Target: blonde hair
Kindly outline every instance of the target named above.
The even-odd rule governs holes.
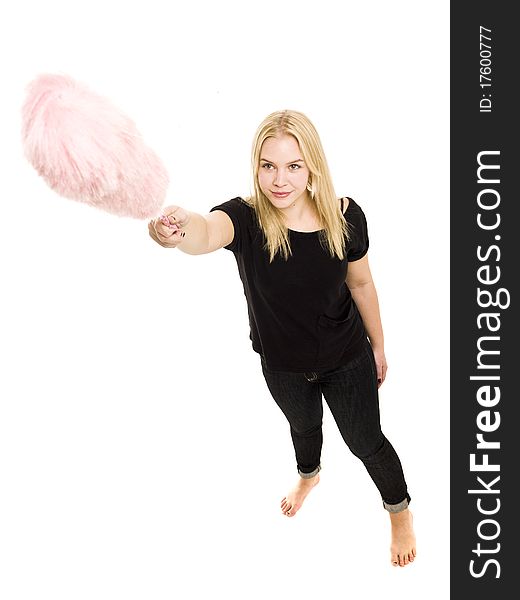
[[[268,138],[286,134],[294,137],[298,143],[306,165],[309,170],[309,177],[307,188],[316,207],[321,228],[320,235],[320,242],[330,253],[332,257],[336,256],[342,260],[345,255],[345,239],[350,239],[348,226],[341,212],[340,204],[334,190],[329,170],[319,136],[315,128],[308,118],[302,113],[290,110],[272,112],[259,126],[254,138],[252,150],[252,167],[254,192],[246,201],[254,207],[260,226],[264,233],[265,239],[264,249],[268,250],[271,262],[279,251],[286,261],[292,253],[290,245],[288,229],[283,220],[281,211],[273,205],[261,190],[258,181],[258,174],[260,166],[260,154],[263,143]]]

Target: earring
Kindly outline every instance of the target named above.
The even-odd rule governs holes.
[[[310,193],[312,199],[313,197],[314,199],[314,191],[310,182],[308,182],[306,188]]]

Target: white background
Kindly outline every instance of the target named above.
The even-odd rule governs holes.
[[[123,2],[92,0],[88,3],[19,1],[2,10],[0,38],[2,73],[0,156],[2,177],[1,230],[0,598],[4,599],[242,599],[447,598],[449,569],[449,370],[449,197],[448,2],[267,1]],[[233,254],[225,250],[196,257],[158,247],[148,236],[146,222],[113,216],[54,194],[24,158],[20,141],[20,111],[27,83],[42,72],[65,72],[107,97],[128,114],[167,166],[171,179],[167,201],[204,214],[214,205],[250,191],[250,148],[256,126],[271,111],[288,107],[305,112],[320,131],[338,195],[352,195],[367,214],[371,244],[369,257],[380,300],[390,371],[380,392],[382,427],[401,457],[410,491],[418,541],[418,559],[406,569],[389,566],[389,518],[362,464],[347,451],[325,404],[322,480],[293,519],[282,516],[278,504],[297,478],[288,424],[270,396],[248,336],[246,305]]]

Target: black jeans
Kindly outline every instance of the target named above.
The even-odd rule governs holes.
[[[289,422],[291,435],[295,451],[298,473],[305,478],[314,477],[321,468],[320,461],[323,438],[322,433],[322,419],[323,415],[322,394],[327,403],[344,440],[352,453],[362,461],[381,495],[384,508],[391,512],[399,512],[406,509],[410,500],[401,464],[396,452],[381,430],[376,366],[372,349],[367,338],[363,352],[346,364],[330,371],[301,373],[269,370],[261,356],[262,369],[269,391]]]

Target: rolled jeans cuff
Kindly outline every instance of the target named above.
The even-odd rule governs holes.
[[[318,466],[318,467],[311,472],[309,473],[303,473],[298,467],[298,472],[300,476],[301,477],[305,479],[309,479],[315,476],[321,469],[321,465]]]
[[[396,513],[401,512],[407,509],[409,504],[408,498],[405,498],[403,501],[397,504],[387,504],[387,503],[383,501],[383,505],[386,510],[391,513]]]

